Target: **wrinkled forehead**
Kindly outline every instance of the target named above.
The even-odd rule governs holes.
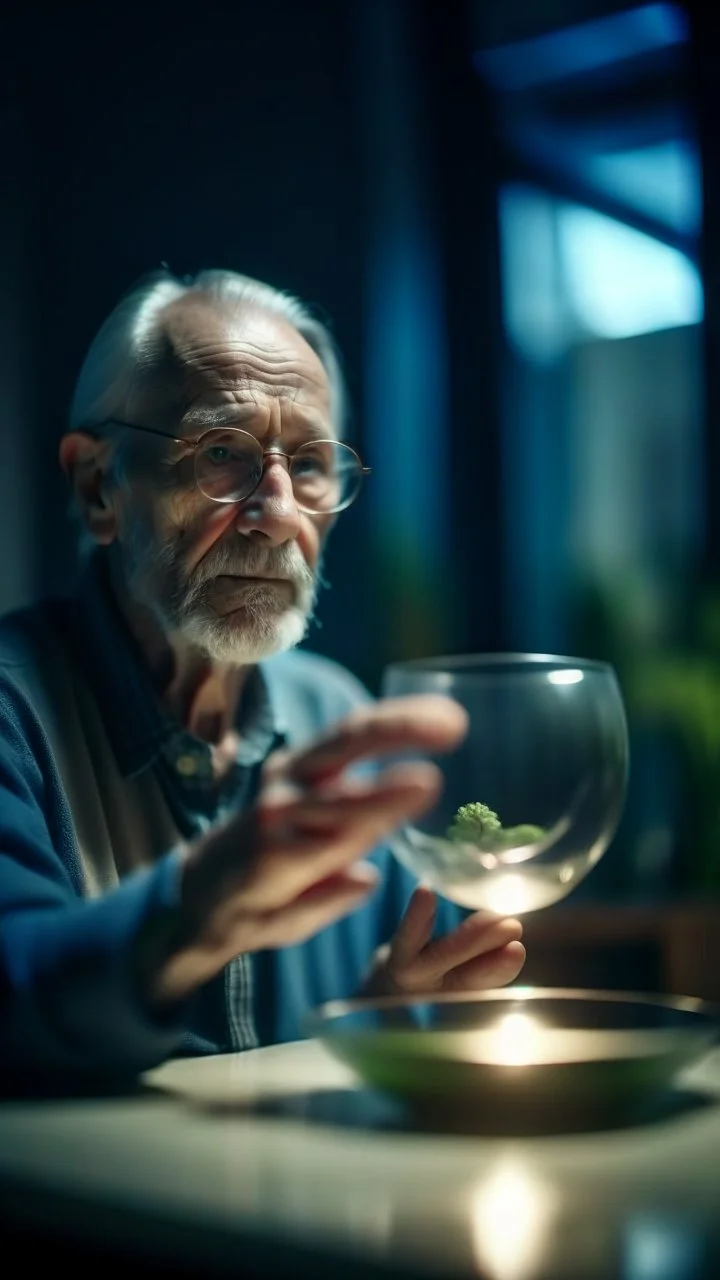
[[[177,423],[188,417],[200,420],[205,412],[226,408],[230,415],[234,404],[259,404],[274,400],[304,408],[331,421],[331,392],[327,372],[316,352],[288,320],[256,307],[241,303],[232,307],[199,297],[186,296],[167,307],[160,319],[158,347],[145,391],[154,413]]]

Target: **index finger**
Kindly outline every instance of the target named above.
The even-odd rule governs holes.
[[[362,761],[403,751],[413,752],[444,753],[457,745],[465,735],[468,725],[467,714],[459,704],[444,695],[428,694],[388,699],[362,706],[337,723],[310,747],[291,753],[280,753],[277,761],[267,760],[270,780],[280,773],[290,781],[302,785],[316,785],[337,775],[348,766]]]

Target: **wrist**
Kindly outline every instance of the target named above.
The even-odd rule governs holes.
[[[183,846],[169,855],[161,897],[143,923],[135,940],[133,959],[133,982],[139,999],[150,1012],[156,1013],[186,998],[223,967],[223,960],[215,957],[221,948],[203,945],[197,912],[187,910],[193,895],[188,893],[188,846]]]

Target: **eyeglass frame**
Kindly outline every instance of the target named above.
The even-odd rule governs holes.
[[[276,448],[263,449],[256,437],[242,428],[230,424],[213,426],[202,432],[196,439],[177,437],[168,432],[115,418],[111,418],[98,423],[94,429],[99,430],[113,425],[154,435],[184,446],[195,455],[196,451],[205,437],[217,431],[235,431],[247,436],[258,444],[262,450],[260,474],[256,483],[247,495],[240,499],[222,499],[214,498],[204,492],[200,486],[195,471],[195,483],[200,493],[210,501],[223,505],[246,502],[253,496],[263,479],[266,457],[284,457],[290,465],[295,455]],[[356,450],[345,442],[330,438],[325,438],[304,442],[308,444],[328,444],[340,445],[354,455],[359,464],[359,474],[360,480],[355,494],[344,504],[327,511],[318,511],[307,508],[296,502],[298,510],[310,516],[322,516],[338,514],[352,505],[359,492],[363,476],[371,474],[372,468],[365,466]],[[305,446],[301,444],[296,453]]]

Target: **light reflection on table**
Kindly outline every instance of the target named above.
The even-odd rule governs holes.
[[[242,1265],[251,1246],[274,1248],[272,1274],[292,1275],[300,1250],[317,1250],[316,1277],[341,1277],[344,1267],[395,1265],[408,1277],[484,1276],[491,1280],[535,1280],[551,1274],[559,1280],[705,1280],[720,1252],[720,1105],[707,1105],[641,1127],[590,1134],[529,1139],[481,1138],[415,1130],[387,1103],[354,1087],[352,1075],[316,1043],[306,1042],[231,1057],[171,1062],[148,1077],[152,1092],[133,1098],[0,1105],[0,1200],[31,1226],[44,1224],[48,1214],[89,1237],[102,1230],[104,1246],[141,1239],[149,1224],[162,1224],[162,1247],[169,1263],[181,1259],[211,1277],[221,1266]],[[720,1052],[691,1073],[687,1080],[720,1100]],[[518,1052],[523,1027],[514,1021],[503,1032],[509,1052]],[[673,1272],[661,1268],[662,1250],[678,1264]]]
[[[520,1158],[511,1155],[501,1157],[472,1191],[469,1209],[474,1252],[481,1272],[501,1280],[521,1280],[540,1271],[560,1198],[558,1190],[545,1180],[540,1180]]]

